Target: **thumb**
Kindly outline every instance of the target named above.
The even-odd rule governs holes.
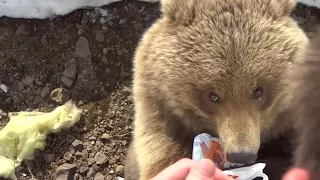
[[[211,160],[207,159],[203,159],[199,161],[198,161],[192,165],[191,169],[186,179],[187,180],[196,180],[194,179],[201,180],[213,180],[214,178],[216,168],[214,164]]]

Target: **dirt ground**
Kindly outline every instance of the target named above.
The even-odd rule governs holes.
[[[132,57],[138,41],[145,29],[149,27],[159,15],[159,4],[153,4],[141,2],[128,1],[115,3],[101,8],[79,10],[62,17],[58,17],[54,19],[40,20],[13,19],[4,17],[0,19],[0,83],[7,86],[9,92],[0,91],[0,127],[4,127],[8,119],[8,112],[37,110],[42,111],[50,111],[70,99],[74,100],[85,112],[80,122],[70,129],[48,135],[46,149],[37,153],[34,161],[25,161],[16,171],[17,179],[49,179],[53,177],[57,179],[81,179],[107,180],[116,179],[123,176],[123,164],[126,150],[131,138],[133,107],[131,93],[131,79]],[[315,27],[319,22],[320,11],[300,5],[293,15],[311,39],[314,35]],[[64,166],[68,170],[61,170]]]

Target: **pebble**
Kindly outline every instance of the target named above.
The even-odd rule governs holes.
[[[68,161],[70,161],[72,156],[72,154],[68,151],[64,154],[63,158]]]
[[[103,48],[103,54],[107,54],[108,53],[108,49],[107,48]]]
[[[101,137],[102,140],[109,140],[111,138],[110,134],[106,133],[104,133]]]
[[[41,92],[41,97],[43,98],[47,96],[48,94],[49,96],[50,91],[49,86],[48,88],[47,86],[43,88]]]
[[[79,57],[86,58],[91,58],[91,52],[89,47],[89,43],[87,39],[88,38],[86,38],[82,36],[81,36],[76,43],[75,47],[76,47],[74,54]]]
[[[115,171],[116,175],[122,175],[122,174],[124,170],[124,166],[120,165],[117,166]]]
[[[83,160],[84,160],[88,159],[89,155],[88,151],[85,149],[82,151],[82,156]]]
[[[29,76],[28,76],[23,79],[22,80],[23,84],[27,86],[30,86],[34,80],[34,78]]]
[[[84,25],[88,23],[89,21],[89,17],[86,15],[84,15],[81,19],[81,24]]]
[[[86,165],[82,165],[84,166],[80,166],[79,170],[80,174],[83,174],[89,170],[89,167]]]
[[[53,176],[56,177],[52,179],[61,180],[66,180],[70,177],[73,177],[76,173],[76,165],[72,164],[65,163],[65,164],[60,165],[55,172]]]
[[[75,140],[74,140],[73,144],[72,142],[73,147],[77,148],[81,146],[83,146],[83,142],[77,139]]]
[[[99,42],[103,42],[104,40],[104,34],[102,32],[98,31],[96,33],[96,40]]]
[[[119,25],[122,25],[126,23],[126,19],[120,19],[119,21]]]
[[[94,158],[96,163],[100,165],[101,164],[105,163],[107,159],[107,156],[100,152],[96,153],[96,154]]]
[[[64,76],[61,77],[61,82],[65,85],[70,88],[73,84],[74,82],[74,81]]]
[[[90,167],[87,173],[87,178],[88,178],[92,177],[94,173],[94,169],[91,167]]]
[[[99,172],[95,175],[94,180],[105,180],[104,176],[102,176],[104,175]]]
[[[20,25],[17,29],[15,33],[15,35],[20,36],[18,35],[22,35],[26,33],[26,29],[24,25],[22,25],[24,24]]]
[[[82,152],[77,151],[75,154],[76,157],[83,157],[83,156]]]
[[[67,64],[66,62],[66,66],[65,69],[63,73],[63,77],[64,76],[72,80],[75,80],[76,79],[77,71],[76,73],[77,69],[76,59],[75,61],[75,59],[71,59]]]

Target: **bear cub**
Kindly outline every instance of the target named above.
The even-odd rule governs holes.
[[[302,58],[308,39],[290,15],[295,7],[295,0],[258,0],[252,1],[242,0],[161,0],[162,15],[145,33],[137,48],[134,59],[133,95],[135,107],[135,115],[133,135],[133,139],[129,148],[125,164],[125,179],[150,180],[165,168],[184,157],[191,158],[193,139],[196,135],[204,132],[220,138],[229,161],[236,163],[248,164],[255,162],[261,144],[288,132],[292,127],[292,114],[289,107],[291,96],[288,79],[288,74],[293,62]]]

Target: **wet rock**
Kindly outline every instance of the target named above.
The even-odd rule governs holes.
[[[99,172],[95,175],[94,180],[105,180],[104,176],[102,176],[104,175]]]
[[[78,41],[77,41],[75,46],[76,48],[74,54],[79,57],[86,58],[91,58],[91,52],[89,47],[89,43],[87,39],[88,38],[82,37],[84,36],[81,36]]]
[[[76,165],[72,164],[65,163],[65,164],[60,165],[55,172],[53,176],[55,177],[52,179],[61,180],[66,180],[73,179],[73,178],[76,173]]]
[[[99,165],[105,163],[107,159],[107,156],[100,152],[98,152],[97,154],[96,152],[95,158],[94,156],[95,162]]]

